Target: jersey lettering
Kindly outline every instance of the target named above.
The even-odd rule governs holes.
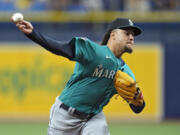
[[[99,68],[99,66],[96,68],[95,69],[92,75],[94,77],[98,77],[98,78],[102,77],[112,79],[114,78],[115,72],[114,70],[110,70],[102,68],[103,67]]]
[[[108,70],[106,69],[103,74],[102,77],[103,77],[107,78],[108,76]]]
[[[115,74],[115,71],[113,70],[111,70],[109,74],[109,77],[107,78],[113,79]]]
[[[96,76],[101,77],[102,72],[103,74],[103,69],[100,69],[100,70],[97,68],[96,68],[92,76],[94,76],[98,77]]]

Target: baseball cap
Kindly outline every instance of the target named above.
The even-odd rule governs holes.
[[[138,26],[134,25],[134,24],[130,19],[124,18],[118,18],[116,19],[109,24],[106,32],[101,43],[101,45],[106,45],[109,39],[111,31],[115,29],[124,29],[124,30],[128,29],[132,29],[134,32],[134,36],[136,36],[142,33],[142,31]]]
[[[109,24],[107,31],[110,32],[115,29],[124,29],[124,30],[128,29],[132,29],[134,32],[134,36],[136,36],[142,33],[142,30],[137,26],[135,26],[133,22],[132,21],[132,20],[125,18],[118,18],[116,19]]]

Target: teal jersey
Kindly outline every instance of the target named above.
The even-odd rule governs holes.
[[[107,46],[102,46],[88,39],[80,38],[76,37],[71,40],[70,43],[75,45],[75,56],[72,60],[76,61],[74,72],[71,77],[64,89],[59,98],[63,103],[76,109],[79,111],[89,113],[94,113],[96,114],[102,111],[103,107],[107,104],[112,96],[117,93],[114,87],[114,77],[117,70],[121,70],[129,74],[135,81],[135,79],[134,75],[130,69],[127,64],[124,63],[122,59],[118,59]]]

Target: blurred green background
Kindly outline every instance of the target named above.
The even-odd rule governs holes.
[[[109,123],[109,129],[111,134],[114,135],[179,135],[180,131],[180,123],[178,122],[164,122],[162,123],[139,123],[121,123],[117,124],[113,123]],[[0,133],[3,135],[43,135],[47,134],[47,123],[0,123]]]

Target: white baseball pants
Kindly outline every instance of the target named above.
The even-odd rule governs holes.
[[[60,106],[62,102],[57,98],[51,109],[50,113],[50,117],[48,131],[48,135],[110,135],[106,119],[103,113],[104,112],[101,112],[92,117],[89,121],[78,118],[72,114],[73,113],[67,111],[62,108],[60,108]]]

